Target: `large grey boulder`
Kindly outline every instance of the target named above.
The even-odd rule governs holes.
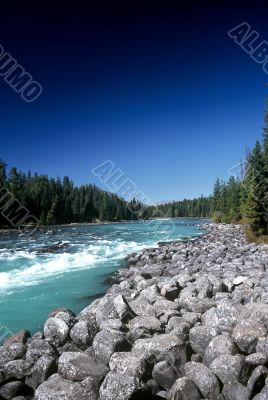
[[[268,374],[268,370],[266,367],[262,366],[259,366],[254,369],[249,378],[247,383],[247,387],[251,395],[255,390],[255,388],[259,389],[258,388],[263,385],[267,378]]]
[[[136,377],[129,374],[123,373],[109,373],[106,377],[100,388],[99,396],[100,400],[129,400],[142,389],[142,384],[139,378]],[[139,399],[138,395],[136,398]]]
[[[10,345],[1,346],[0,349],[0,368],[4,366],[7,362],[22,358],[25,355],[27,347],[23,344],[19,343],[14,343]]]
[[[127,373],[131,375],[136,377],[141,378],[146,374],[146,362],[132,352],[117,352],[112,355],[110,359],[109,366],[111,373],[119,373],[117,374],[123,373],[121,374]]]
[[[40,385],[37,389],[35,393],[35,400],[90,400],[86,391],[80,384],[69,381],[64,379],[58,374],[54,374],[46,381]]]
[[[109,319],[101,322],[99,326],[100,329],[99,330],[111,328],[115,330],[122,331],[125,329],[125,323],[123,323],[119,318],[117,319]],[[94,337],[97,332],[93,333],[92,337]]]
[[[190,326],[191,327],[192,327],[198,323],[200,321],[201,315],[200,313],[197,313],[186,311],[182,313],[182,320],[189,324]]]
[[[171,333],[177,336],[182,340],[188,340],[190,328],[190,324],[183,319],[185,318],[179,317],[174,317],[170,318],[166,327],[166,332],[168,333],[173,332]]]
[[[52,318],[47,319],[44,325],[44,334],[45,338],[49,340],[49,342],[56,346],[56,347],[64,345],[67,341],[69,336],[70,329],[69,327],[64,320],[56,317]]]
[[[260,393],[259,393],[255,396],[254,396],[253,400],[268,400],[268,385],[266,384],[263,388]]]
[[[115,352],[129,350],[130,344],[126,340],[126,335],[123,333],[110,328],[108,328],[100,331],[94,338],[92,346],[97,357],[102,361],[108,365],[111,355]]]
[[[160,294],[168,300],[173,301],[178,297],[180,290],[180,289],[176,284],[176,283],[171,282],[169,283],[168,283],[161,285]]]
[[[212,307],[214,306],[214,302],[210,299],[207,298],[201,299],[198,297],[191,291],[187,288],[181,292],[180,299],[179,303],[181,308],[183,308],[191,312],[202,313],[206,312],[208,310]]]
[[[266,354],[268,357],[268,336],[264,337],[259,338],[258,342],[256,346],[256,351],[262,353]]]
[[[173,309],[167,309],[165,313],[161,315],[160,315],[159,319],[162,325],[167,325],[168,322],[170,318],[179,316],[180,314],[181,313],[177,310]]]
[[[74,326],[77,321],[77,320],[73,312],[67,309],[59,309],[58,313],[56,310],[50,314],[50,317],[60,319],[64,321],[70,329]],[[53,317],[51,316],[54,315]]]
[[[248,364],[255,365],[265,365],[268,361],[268,357],[265,353],[257,352],[255,353],[253,353],[247,356],[246,359],[245,359]]]
[[[180,374],[181,375],[182,375],[175,366],[164,360],[159,362],[155,364],[152,372],[152,376],[155,381],[158,385],[160,387],[164,388],[165,390],[169,390],[172,386]]]
[[[54,357],[47,355],[43,355],[37,362],[33,367],[31,371],[31,375],[30,376],[26,378],[26,384],[34,389],[35,389],[42,383],[46,380],[53,374],[57,371],[56,359]]]
[[[86,390],[87,395],[87,399],[94,400],[99,400],[99,392],[100,386],[102,382],[101,380],[95,379],[91,377],[86,377],[81,383],[81,387]]]
[[[199,400],[201,399],[201,395],[195,384],[190,380],[186,377],[184,377],[176,380],[176,381],[168,393],[167,398],[167,400]]]
[[[212,307],[203,314],[202,315],[201,317],[202,325],[212,328],[212,327],[218,330],[219,323],[219,319],[217,314],[217,310],[216,307]]]
[[[22,394],[25,388],[25,384],[23,382],[19,381],[13,381],[5,384],[0,387],[0,398],[2,399],[9,400],[14,399],[16,395]]]
[[[70,332],[70,336],[72,340],[81,350],[85,350],[90,346],[91,346],[93,339],[92,334],[90,330],[90,324],[86,321],[78,321],[73,327]]]
[[[170,334],[164,334],[156,336],[149,339],[140,339],[135,342],[131,351],[135,354],[137,354],[142,358],[153,364],[165,360],[171,364],[177,367],[181,367],[186,361],[186,344],[180,340],[177,336]]]
[[[146,278],[152,278],[161,276],[164,270],[165,270],[165,266],[157,264],[145,264],[144,268],[142,269],[141,270],[141,276],[145,277]]]
[[[162,330],[160,321],[155,317],[151,316],[152,317],[138,316],[131,320],[128,324],[129,331],[127,335],[127,340],[129,341],[131,345],[137,340],[141,338],[151,337],[155,332],[161,332]]]
[[[155,317],[156,315],[155,309],[153,306],[147,299],[140,295],[138,298],[128,303],[130,304],[131,309],[135,315],[140,316],[144,316],[148,317],[152,316]]]
[[[58,362],[58,371],[64,378],[74,382],[79,382],[89,377],[97,381],[102,380],[109,371],[107,367],[99,360],[85,353],[71,352],[66,352],[61,355]]]
[[[240,383],[238,382],[229,382],[224,385],[223,391],[222,393],[224,397],[224,400],[250,400],[250,393],[248,389]]]
[[[119,318],[119,315],[116,308],[114,303],[114,299],[116,296],[108,294],[106,294],[106,296],[99,300],[99,301],[95,309],[94,314],[96,321],[97,325],[99,326],[101,322],[108,319],[112,319]]]
[[[22,379],[29,375],[30,375],[31,371],[32,371],[33,363],[30,361],[22,359],[11,361],[10,361],[5,364],[2,368],[3,374],[4,372],[5,379],[11,379],[9,378],[18,379]]]
[[[245,305],[243,308],[243,319],[252,318],[261,321],[266,325],[268,321],[268,304],[263,303],[259,302],[253,302],[255,303],[250,303]]]
[[[212,338],[205,351],[204,358],[204,363],[209,367],[210,365],[213,361],[215,359],[221,355],[226,354],[230,354],[235,355],[238,351],[233,339],[228,335],[220,335],[213,338]]]
[[[178,311],[179,309],[179,304],[165,299],[160,299],[162,300],[158,300],[153,304],[154,310],[155,308],[155,313],[158,318],[162,315],[167,313],[168,309],[171,315],[173,312],[174,311]]]
[[[217,307],[215,311],[216,312],[216,316],[217,324],[216,326],[219,331],[223,332],[227,332],[231,333],[236,324],[238,323],[241,318],[241,316],[243,308],[241,304],[236,304],[233,300],[229,299],[222,299],[217,305]]]
[[[57,348],[57,350],[59,354],[60,355],[65,352],[82,352],[83,350],[76,345],[73,341],[68,341],[62,346]]]
[[[126,321],[134,317],[135,315],[131,309],[126,299],[121,294],[117,296],[113,299],[113,301],[114,307],[121,321]]]
[[[110,360],[109,366],[110,368],[110,373],[106,377],[100,389],[100,400],[126,400],[130,399],[132,395],[136,395],[143,390],[143,385],[141,380],[146,373],[147,370],[145,361],[131,352],[119,352],[113,354]]]
[[[204,397],[209,400],[216,400],[220,392],[220,387],[218,379],[214,373],[204,365],[200,363],[193,362],[189,362],[184,365],[185,370],[185,374],[187,378],[194,382]]]
[[[137,316],[128,323],[128,326],[129,330],[134,330],[138,329],[143,328],[152,333],[157,332],[161,332],[161,324],[159,320],[155,317],[151,316],[152,317],[138,316]]]
[[[95,314],[99,303],[101,299],[97,299],[92,303],[81,311],[77,316],[77,320],[80,321],[86,321],[90,328],[90,331],[93,338],[100,329],[100,324],[105,322],[105,321],[110,319],[103,318],[105,319],[99,321],[99,324],[97,323]]]
[[[56,348],[47,341],[42,339],[34,339],[29,342],[26,354],[26,359],[32,361],[36,362],[39,358],[45,355],[55,357],[55,359],[58,355]]]
[[[259,339],[265,337],[267,334],[267,330],[264,324],[258,319],[254,317],[250,317],[241,321],[240,323],[236,325],[233,331],[232,335],[236,343],[242,352],[244,352],[248,354],[256,352],[256,346]]]
[[[211,328],[207,326],[205,326],[199,325],[201,326],[196,326],[191,329],[189,335],[190,340],[190,344],[192,348],[195,352],[201,354],[202,356],[205,352],[211,340],[218,335],[218,331],[214,328]]]
[[[223,354],[215,359],[210,365],[210,369],[217,375],[221,382],[225,384],[225,383],[239,381],[243,380],[243,370],[245,362],[244,357],[241,355]]]

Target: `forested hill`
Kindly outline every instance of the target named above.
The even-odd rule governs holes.
[[[139,207],[135,200],[129,203],[116,195],[102,190],[91,184],[76,187],[68,177],[64,177],[63,180],[50,178],[45,175],[31,174],[30,172],[27,174],[20,172],[15,168],[11,168],[8,175],[6,171],[6,164],[0,160],[0,187],[1,191],[0,202],[0,227],[9,227],[8,218],[4,218],[2,214],[6,208],[5,199],[10,199],[5,192],[6,191],[16,199],[20,201],[22,206],[27,208],[33,216],[39,220],[41,224],[45,225],[81,222],[109,221],[130,220],[138,219],[137,213],[132,211]],[[6,212],[8,214],[16,213],[16,210],[11,210],[12,205]],[[18,203],[13,201],[14,207],[18,207]]]

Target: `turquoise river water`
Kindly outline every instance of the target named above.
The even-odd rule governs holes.
[[[145,224],[141,222],[105,224],[99,225],[74,225],[49,228],[37,233],[32,237],[9,235],[0,237],[0,328],[5,327],[11,332],[15,332],[21,329],[27,329],[34,333],[41,328],[50,311],[58,307],[68,307],[77,313],[95,298],[103,294],[109,287],[105,280],[113,271],[126,266],[124,258],[127,254],[141,250],[145,247],[151,247],[156,246],[158,241],[178,239],[188,236],[192,237],[202,234],[202,227],[196,226],[209,221],[193,219],[168,219],[166,220],[155,220]],[[64,246],[57,252],[52,254],[43,252],[45,246],[53,246],[60,241]]]

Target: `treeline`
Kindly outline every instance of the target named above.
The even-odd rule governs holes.
[[[45,175],[19,172],[16,168],[12,168],[7,175],[6,164],[0,160],[0,227],[8,226],[8,218],[4,217],[3,211],[5,196],[1,195],[3,189],[7,190],[44,225],[103,221],[133,220],[162,217],[211,217],[217,222],[244,222],[256,236],[267,235],[268,231],[268,110],[265,117],[265,128],[262,142],[257,141],[252,151],[247,154],[245,163],[239,179],[232,177],[226,182],[217,179],[211,196],[166,203],[155,206],[146,206],[134,200],[128,202],[114,194],[103,191],[94,185],[83,185],[77,188],[67,176],[62,179],[49,178]]]
[[[264,137],[262,142],[257,141],[251,152],[247,155],[246,162],[246,168],[242,172],[240,180],[234,181],[233,185],[225,184],[221,182],[217,181],[214,190],[214,219],[218,222],[241,222],[248,225],[248,226],[255,236],[268,235],[268,124],[264,131]],[[268,122],[267,116],[266,121]]]
[[[211,197],[205,197],[201,196],[200,198],[193,199],[191,200],[185,199],[181,201],[176,201],[169,203],[160,204],[156,206],[152,206],[148,207],[148,213],[149,217],[153,218],[166,217],[170,218],[185,217],[210,217],[212,209],[212,201]]]
[[[94,185],[83,185],[79,187],[75,186],[68,177],[64,177],[63,180],[50,178],[45,175],[32,174],[31,171],[27,174],[20,172],[14,167],[7,173],[6,164],[0,160],[0,205],[1,209],[0,220],[0,227],[6,227],[10,225],[9,220],[16,219],[16,212],[19,218],[18,203],[9,198],[5,191],[8,191],[14,198],[19,200],[24,207],[43,225],[103,221],[135,220],[139,217],[135,211],[140,205],[134,200],[129,203],[114,194],[103,191]],[[8,200],[10,203],[10,211],[9,206]]]
[[[185,199],[181,201],[175,201],[171,203],[160,204],[160,205],[153,207],[149,207],[149,217],[165,217],[174,218],[179,217],[202,218],[212,218],[218,222],[236,222],[241,220],[240,201],[241,181],[231,176],[227,183],[217,179],[212,195],[207,197],[202,196],[191,200]]]
[[[259,236],[268,235],[268,110],[266,110],[265,117],[265,124],[262,141],[257,140],[255,146],[246,156],[245,162],[241,171],[240,178],[236,181],[233,177],[226,183],[217,181],[214,187],[213,196],[213,208],[212,208],[214,220],[218,222],[240,222],[246,224],[254,235]]]

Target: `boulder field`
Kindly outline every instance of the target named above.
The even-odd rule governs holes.
[[[76,315],[68,309],[56,309],[48,316],[42,332],[37,332],[31,337],[27,331],[22,331],[8,338],[0,348],[0,398],[10,400],[145,400],[156,399],[179,400],[268,400],[268,246],[248,243],[240,226],[235,225],[205,224],[206,233],[198,238],[167,243],[161,242],[157,248],[147,249],[127,257],[128,267],[117,271],[116,280],[104,297],[96,300]]]

